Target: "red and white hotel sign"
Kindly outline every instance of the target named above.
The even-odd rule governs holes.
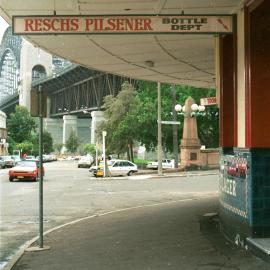
[[[220,15],[180,15],[162,15],[158,16],[148,15],[122,16],[124,15],[97,15],[95,16],[13,16],[13,33],[23,35],[46,34],[134,34],[138,33],[145,34],[155,34],[159,33],[174,34],[181,33],[185,34],[192,33],[196,33],[200,34],[205,33],[233,33],[233,23],[232,16]]]
[[[210,105],[216,105],[217,103],[217,98],[215,97],[209,97],[205,98],[201,98],[200,100],[200,104],[205,106]]]

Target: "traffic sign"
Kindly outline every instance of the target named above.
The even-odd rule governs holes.
[[[176,125],[180,125],[180,122],[176,121],[161,121],[161,124],[167,124]]]

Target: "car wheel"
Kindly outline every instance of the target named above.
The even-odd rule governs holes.
[[[127,175],[130,176],[134,173],[133,171],[129,171]]]
[[[9,181],[12,182],[13,182],[14,178],[13,177],[9,177]]]

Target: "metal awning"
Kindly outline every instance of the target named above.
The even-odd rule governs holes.
[[[51,53],[67,59],[77,64],[106,72],[134,78],[180,84],[186,84],[201,87],[215,87],[215,80],[214,39],[213,35],[198,35],[165,34],[147,35],[139,34],[137,35],[55,35],[48,36],[42,35],[26,37],[29,41]],[[34,0],[19,1],[15,0],[1,0],[0,14],[11,24],[12,16],[19,15],[81,15],[112,14],[124,15],[141,14],[188,14],[234,14],[243,4],[244,0],[139,0],[135,1],[121,0],[67,0],[63,1],[57,0],[38,1]]]

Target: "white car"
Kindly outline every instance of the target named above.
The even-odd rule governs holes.
[[[34,157],[36,156],[34,156],[28,155],[30,156],[26,156],[25,155],[24,160],[29,161],[37,161],[39,160]]]
[[[129,176],[138,171],[137,165],[129,161],[125,160],[115,160],[112,164],[108,166],[111,176],[126,175],[128,175]]]
[[[92,166],[93,161],[94,161],[92,156],[90,155],[86,155],[88,156],[83,156],[79,159],[78,164],[78,168],[84,167],[89,168],[90,168],[91,164]]]
[[[175,168],[174,167],[174,160],[167,159],[163,159],[165,160],[162,160],[162,168],[167,169]],[[147,166],[146,167],[146,168],[151,169],[157,169],[158,167],[158,162],[156,161],[152,162],[148,162]]]

